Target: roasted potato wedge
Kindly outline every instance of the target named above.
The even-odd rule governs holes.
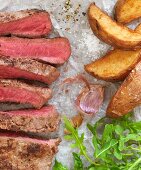
[[[115,18],[117,21],[118,22],[124,24],[126,24],[141,17],[141,0],[118,0],[115,6]]]
[[[141,50],[131,51],[126,51],[118,49],[114,49],[116,50],[112,50],[109,52],[103,57],[85,66],[85,70],[92,75],[97,78],[100,79],[107,81],[120,81],[125,79],[126,77],[135,66],[140,60],[140,58]]]
[[[134,109],[137,106],[141,104],[141,62],[139,62],[129,75],[125,80],[117,91],[115,95],[113,97],[107,109],[107,116],[114,117],[119,117],[124,115],[128,113]]]
[[[136,27],[135,31],[141,34],[141,24],[140,24]]]
[[[88,18],[91,28],[93,31],[95,35],[105,42],[115,47],[128,50],[131,49],[136,49],[141,48],[141,34],[134,31],[130,29],[125,26],[119,24],[113,21],[107,14],[102,11],[93,3],[92,3],[89,8],[88,11]]]

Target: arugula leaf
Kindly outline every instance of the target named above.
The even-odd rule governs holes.
[[[104,153],[111,148],[117,144],[119,142],[115,139],[110,139],[112,140],[106,143],[105,144],[104,146],[98,154],[97,156],[96,154],[96,158],[100,157],[100,155]]]
[[[80,137],[78,134],[78,131],[74,128],[71,122],[72,121],[69,121],[65,116],[64,118],[65,126],[67,130],[72,134],[70,135],[73,141],[74,139],[75,143],[74,142],[71,146],[74,148],[78,147],[80,149],[80,153],[83,155],[85,155],[86,149],[86,148],[83,143],[84,138],[84,134],[83,133]]]
[[[77,147],[80,151],[80,155],[83,155],[91,164],[95,164],[95,162],[89,157],[87,153],[86,148],[83,142],[84,138],[84,133],[79,136],[78,132],[73,126],[71,122],[65,117],[64,118],[65,128],[71,133],[73,140],[75,143],[74,142],[72,146],[75,147]]]
[[[77,153],[73,153],[74,163],[74,170],[83,170],[83,165],[82,161],[80,157]]]
[[[136,166],[137,167],[139,164],[140,162],[141,164],[141,158],[138,158],[132,165],[128,170],[134,170]]]
[[[64,120],[66,129],[70,132],[70,135],[65,136],[66,141],[67,140],[71,140],[73,142],[71,146],[77,148],[81,152],[77,153],[73,153],[74,161],[74,170],[84,170],[82,169],[92,170],[138,170],[141,165],[141,157],[140,159],[141,151],[141,122],[133,122],[130,115],[126,115],[128,116],[125,116],[120,119],[113,119],[103,118],[98,121],[93,125],[88,124],[87,127],[93,135],[92,140],[93,145],[94,149],[93,157],[92,160],[88,154],[88,153],[84,144],[84,134],[79,135],[78,130],[74,128],[71,122],[65,117]],[[80,155],[85,157],[85,158],[88,162],[90,166],[86,168],[83,164],[82,160],[80,159]],[[101,130],[101,133],[99,133],[99,130]],[[63,164],[62,167],[64,168]],[[60,169],[63,170],[65,169]]]
[[[106,124],[104,130],[102,137],[102,143],[104,143],[110,140],[111,140],[113,132],[114,129],[113,124]]]
[[[104,166],[98,166],[100,167],[95,167],[97,168],[93,167],[92,167],[87,170],[111,170],[109,169],[108,169]]]
[[[99,150],[98,143],[96,138],[97,137],[93,136],[92,142],[95,149],[94,156],[96,157],[97,154],[98,156]]]
[[[124,135],[123,134],[124,128],[122,126],[118,125],[116,125],[115,128],[115,133],[120,136]]]
[[[68,168],[64,166],[59,162],[56,160],[55,159],[55,163],[53,167],[53,170],[68,170]]]
[[[117,144],[116,146],[115,144],[114,151],[114,155],[118,160],[122,160],[122,154],[119,149]]]
[[[93,126],[89,124],[87,124],[87,128],[90,130],[93,135],[93,137],[94,135],[97,140],[97,143],[100,143],[98,135],[96,132],[96,130],[98,125],[97,121],[94,126]]]
[[[123,137],[121,137],[119,141],[119,145],[118,149],[121,151],[124,150],[125,144],[124,146],[125,142],[125,138]]]
[[[64,138],[66,140],[73,140],[73,136],[71,135],[65,135]]]
[[[128,136],[124,138],[125,142],[130,141],[128,140],[141,141],[141,136],[140,136],[137,134],[128,134]]]
[[[141,123],[139,122],[132,122],[131,124],[130,122],[130,127],[134,129],[136,131],[141,131]]]

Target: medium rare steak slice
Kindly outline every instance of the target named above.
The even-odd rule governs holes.
[[[11,79],[16,78],[22,78],[27,79],[40,81],[45,83],[50,84],[56,80],[59,76],[60,74],[55,67],[51,66],[47,64],[40,63],[40,62],[28,59],[20,58],[13,58],[2,56],[0,56],[0,78],[9,78]]]
[[[23,11],[15,12],[1,12],[0,15],[0,35],[15,35],[23,37],[41,37],[46,35],[50,33],[52,29],[52,25],[50,17],[48,13],[49,12],[38,10],[21,10]]]
[[[0,82],[0,102],[11,102],[25,104],[29,104],[36,108],[40,108],[50,99],[52,95],[52,91],[50,89],[46,88],[38,87],[29,85],[16,80],[7,80],[1,79]]]
[[[31,39],[11,37],[1,37],[0,40],[0,54],[5,56],[9,56],[13,58],[23,58],[34,59],[44,61],[50,63],[57,64],[61,64],[68,60],[69,56],[70,58],[71,50],[70,44],[68,40],[69,39],[63,38],[43,39]]]
[[[0,129],[6,130],[17,131],[29,132],[38,133],[48,133],[57,131],[59,127],[60,118],[59,115],[54,106],[49,105],[49,106],[44,107],[39,110],[20,110],[16,111],[2,112],[0,110]]]
[[[56,154],[58,150],[58,146],[60,142],[60,140],[58,137],[57,139],[43,140],[35,139],[23,136],[21,136],[13,134],[6,134],[1,133],[0,136],[0,169],[3,170],[50,170],[50,169],[54,155]]]

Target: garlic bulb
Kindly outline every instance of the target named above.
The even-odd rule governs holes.
[[[81,92],[77,98],[76,103],[78,110],[82,113],[91,114],[89,115],[97,113],[103,102],[104,94],[104,90],[103,86],[99,85],[91,85],[88,87],[84,87]]]

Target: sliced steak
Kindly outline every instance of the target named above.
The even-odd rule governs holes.
[[[41,140],[13,134],[6,134],[1,133],[0,136],[0,169],[3,170],[50,170],[50,169],[54,155],[56,154],[58,150],[58,146],[60,142],[60,139]]]
[[[27,39],[12,37],[1,37],[0,40],[0,54],[5,56],[9,56],[13,58],[23,58],[34,59],[44,61],[50,63],[57,64],[61,64],[68,60],[69,56],[70,58],[71,50],[70,44],[68,40],[69,39],[63,38],[43,39]]]
[[[0,102],[12,102],[24,104],[29,104],[36,108],[40,108],[50,99],[52,95],[52,91],[50,89],[46,88],[38,87],[29,85],[16,80],[7,80],[1,79],[0,82]]]
[[[60,118],[58,113],[55,108],[55,107],[50,105],[42,108],[39,110],[23,110],[4,112],[0,112],[0,129],[6,130],[17,131],[29,132],[36,133],[48,133],[57,131],[59,127]]]
[[[15,12],[1,12],[0,15],[0,35],[15,35],[23,37],[32,37],[30,38],[40,37],[44,36],[50,33],[52,29],[52,25],[50,17],[48,13],[49,12],[38,10],[21,10],[23,11]]]
[[[56,80],[59,76],[60,74],[55,67],[51,66],[47,64],[40,63],[40,62],[28,59],[20,58],[13,58],[2,56],[0,56],[0,78],[9,78],[11,79],[22,78],[31,80],[35,80],[40,81],[45,83],[50,84]]]

